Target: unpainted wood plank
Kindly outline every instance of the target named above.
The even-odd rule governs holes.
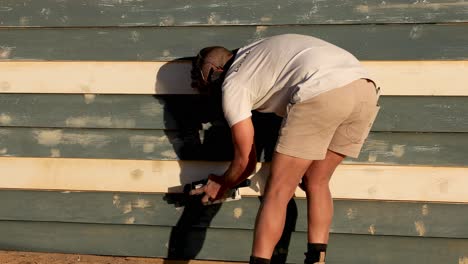
[[[12,250],[87,254],[125,256],[168,257],[190,259],[201,259],[231,261],[246,261],[250,255],[252,235],[251,230],[223,229],[173,229],[169,227],[116,225],[82,224],[40,222],[31,222],[1,221],[0,230],[4,234],[0,239],[4,250]],[[401,263],[426,263],[430,264],[449,263],[455,263],[468,254],[468,239],[433,238],[332,234],[330,240],[330,246],[327,252],[327,261],[334,263],[373,263],[392,264],[396,262]],[[306,246],[306,234],[302,232],[293,232],[290,239],[277,250],[283,253],[287,252],[287,263],[302,263]]]
[[[230,132],[228,126],[215,124],[205,130],[198,130],[202,125],[194,123],[186,129],[174,130],[118,129],[68,129],[7,127],[0,128],[0,156],[7,157],[41,157],[115,159],[158,160],[218,160],[227,161],[232,159],[233,150]],[[445,166],[464,166],[468,164],[464,154],[468,151],[468,145],[459,142],[468,142],[468,133],[449,133],[371,132],[364,144],[358,159],[347,158],[344,162],[348,164],[414,165]],[[274,151],[276,140],[275,134],[271,131],[279,131],[281,119],[274,119],[280,121],[275,124],[256,122],[256,143],[259,161],[270,161]]]
[[[179,194],[153,194],[110,192],[69,192],[47,191],[7,190],[0,190],[0,204],[3,209],[0,213],[0,220],[36,221],[87,223],[171,226],[186,225],[196,227],[225,228],[234,229],[253,229],[257,212],[261,201],[258,197],[244,197],[238,201],[225,203],[221,205],[203,206],[200,201],[200,197],[190,197]],[[341,200],[334,200],[334,216],[331,228],[331,233],[433,237],[468,238],[468,214],[460,213],[468,210],[468,204],[412,202]],[[296,231],[307,232],[307,200],[302,198],[297,198],[288,205],[288,215],[293,221]]]
[[[163,130],[184,129],[188,127],[200,127],[209,120],[212,112],[207,99],[199,95],[168,95],[164,96],[142,95],[48,94],[0,94],[0,125],[4,127],[82,128],[115,128],[138,129],[159,129]],[[420,96],[381,96],[379,102],[381,109],[371,131],[388,132],[468,132],[468,97]]]
[[[190,87],[190,72],[191,65],[189,61],[160,62],[87,62],[68,61],[66,62],[0,61],[0,70],[3,74],[0,83],[0,93],[37,93],[82,94],[88,94],[89,101],[96,94],[195,94],[195,90]],[[393,61],[389,61],[362,61],[363,65],[369,70],[372,77],[380,87],[382,95],[463,96],[468,96],[468,61]]]
[[[155,193],[179,193],[183,191],[183,184],[206,178],[209,173],[222,174],[226,170],[229,164],[224,162],[157,161],[141,160],[63,159],[57,158],[20,158],[2,157],[0,161],[0,174],[13,176],[0,178],[0,188],[9,189],[84,191],[144,192]],[[466,168],[442,167],[353,165],[340,165],[331,180],[331,190],[334,197],[338,199],[357,199],[448,202],[468,202],[468,195],[465,188],[468,180]],[[254,173],[251,177],[252,183],[250,187],[241,189],[241,194],[248,196],[257,196],[263,193],[263,188],[269,173],[269,163],[259,163]],[[305,197],[305,193],[298,188],[295,193],[297,197]]]
[[[147,0],[141,1],[109,2],[105,0],[93,1],[78,0],[74,1],[59,2],[51,0],[31,1],[24,1],[4,0],[0,6],[1,17],[0,25],[10,27],[23,27],[40,26],[44,27],[135,26],[180,26],[203,25],[247,25],[258,24],[262,25],[287,24],[327,24],[382,23],[426,23],[467,22],[468,6],[465,2],[456,0],[428,2],[421,1],[411,2],[401,0],[379,1],[369,1],[357,0],[344,2],[340,1],[314,2],[303,0],[288,2],[280,2],[269,0],[261,0],[253,2],[248,2],[240,0],[223,1],[151,1]]]
[[[222,45],[231,50],[268,36],[289,33],[295,33],[316,36],[348,50],[362,60],[466,60],[468,56],[468,38],[466,23],[445,25],[427,24],[364,25],[315,25],[251,26],[189,27],[87,28],[67,29],[55,28],[7,29],[0,29],[0,60],[39,60],[110,61],[167,61],[189,56],[195,56],[201,48],[216,45]]]

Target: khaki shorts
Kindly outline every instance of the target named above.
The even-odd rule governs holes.
[[[368,135],[380,107],[377,105],[378,97],[374,83],[362,78],[347,85],[321,94],[303,102],[289,105],[287,115],[283,120],[276,148],[276,152],[291,156],[311,160],[324,160],[327,149],[350,157],[357,158],[364,142]]]

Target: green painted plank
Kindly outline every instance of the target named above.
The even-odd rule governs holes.
[[[231,138],[227,127],[215,125],[204,131],[193,130],[177,131],[110,129],[58,129],[36,128],[0,128],[0,156],[27,157],[95,158],[116,159],[194,160],[230,160],[232,153]],[[372,132],[365,143],[358,159],[347,159],[345,163],[362,164],[413,165],[452,166],[464,166],[468,164],[465,155],[468,151],[468,144],[461,144],[468,141],[468,133],[400,133]],[[275,143],[275,135],[268,126],[258,130],[256,143],[260,161],[270,160]]]
[[[59,223],[49,222],[28,222],[0,221],[0,230],[2,234],[0,240],[0,247],[4,250],[37,251],[88,254],[130,256],[160,257],[241,261],[247,261],[250,254],[252,235],[252,230],[183,228],[179,229],[168,227],[113,225]],[[461,263],[468,254],[468,239],[429,238],[331,234],[327,258],[329,263],[377,263],[381,264],[408,263],[426,263],[430,264],[451,263]],[[301,232],[294,232],[288,241],[280,247],[282,253],[289,249],[287,263],[303,263],[303,253],[306,247],[306,234]]]
[[[428,132],[468,132],[468,97],[438,97],[428,96],[424,97],[412,96],[382,96],[379,101],[381,108],[380,112],[373,127],[373,131]]]
[[[114,128],[147,129],[171,129],[200,126],[203,120],[210,120],[213,112],[208,106],[208,102],[199,96],[193,95],[163,96],[141,95],[91,95],[63,94],[0,94],[0,125],[10,127],[20,127],[81,128]],[[372,131],[404,132],[468,132],[468,97],[418,96],[382,96],[380,100],[381,109]]]
[[[264,37],[286,33],[296,33],[316,36],[349,50],[361,60],[462,60],[468,58],[468,24],[458,24],[436,25],[431,24],[397,25],[316,25],[298,26],[294,25],[276,26],[251,26],[191,27],[109,28],[89,28],[67,29],[56,28],[40,29],[0,29],[0,60],[51,60],[134,61],[169,60],[182,57],[193,56],[203,47],[215,45],[222,45],[232,49],[242,46]]]
[[[458,22],[468,21],[468,3],[461,1],[451,0],[426,2],[422,1],[410,2],[402,0],[378,1],[366,1],[362,0],[344,1],[337,0],[321,1],[312,1],[302,0],[294,1],[260,0],[253,2],[238,0],[228,0],[191,1],[187,0],[169,1],[161,1],[139,0],[118,2],[105,0],[93,1],[82,0],[68,1],[47,0],[33,1],[27,1],[3,0],[0,4],[0,25],[24,27],[34,26],[51,27],[123,26],[169,26],[212,25],[244,25],[259,24],[263,25],[286,24],[341,24],[364,23],[425,23]]]
[[[67,222],[82,223],[123,224],[165,226],[184,226],[219,228],[244,229],[253,229],[256,215],[260,202],[259,197],[245,197],[239,201],[210,206],[203,206],[198,198],[189,199],[181,194],[154,194],[132,193],[38,191],[1,190],[0,195],[0,220]],[[414,236],[460,238],[468,238],[468,215],[461,212],[467,212],[468,204],[455,204],[379,201],[335,200],[334,205],[334,218],[331,228],[332,233],[389,235],[400,236]],[[307,231],[307,204],[305,199],[297,198],[290,203],[288,214],[297,231]],[[424,226],[425,231],[421,232],[417,227]]]

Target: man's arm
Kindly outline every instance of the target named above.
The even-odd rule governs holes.
[[[245,180],[255,169],[256,163],[256,154],[254,142],[254,127],[250,117],[235,124],[231,127],[233,146],[234,144],[234,157],[228,169],[224,174],[223,180],[222,184],[224,188],[228,189],[233,187]]]
[[[256,153],[254,143],[254,127],[250,117],[235,124],[231,128],[232,137],[234,148],[234,157],[228,169],[222,176],[210,175],[208,183],[202,188],[193,191],[192,194],[199,194],[204,192],[205,196],[201,199],[203,203],[208,202],[210,198],[215,200],[222,198],[225,192],[243,181],[255,170],[256,162]]]

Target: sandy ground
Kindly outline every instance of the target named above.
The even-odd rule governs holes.
[[[96,256],[92,255],[65,254],[47,253],[20,252],[8,251],[0,251],[0,263],[3,264],[233,264],[233,262],[196,261],[195,260],[187,261],[168,261],[163,259],[151,258],[121,257]]]

